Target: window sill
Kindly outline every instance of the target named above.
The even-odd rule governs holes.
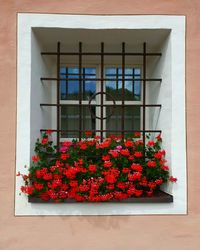
[[[105,203],[169,203],[173,202],[173,196],[169,194],[162,191],[158,191],[151,197],[134,197],[124,200],[119,201],[119,200],[106,201]],[[52,200],[46,201],[36,197],[29,197],[28,200],[29,203],[51,203],[58,204],[58,203]],[[70,199],[67,199],[64,201],[60,203],[95,203],[93,202],[78,202],[74,200]],[[94,202],[97,203],[99,202]],[[101,201],[100,203],[102,203]]]

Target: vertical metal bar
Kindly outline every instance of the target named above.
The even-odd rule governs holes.
[[[146,102],[146,43],[144,43],[143,46],[143,139],[144,149],[145,147],[145,137],[146,121],[146,106],[145,108]],[[145,155],[145,152],[144,153]]]
[[[104,44],[102,41],[101,46],[101,95],[100,99],[101,97],[100,103],[101,107],[100,105],[100,128],[101,132],[100,133],[101,141],[103,141],[103,114],[104,116],[103,111],[104,111],[103,108],[103,99],[104,85],[103,87],[104,82],[103,77],[104,79]]]
[[[79,141],[81,140],[82,136],[81,129],[82,131],[82,44],[83,43],[79,42]]]
[[[59,107],[60,101],[60,42],[58,42],[57,45],[57,106],[58,104],[57,109],[57,150],[59,150],[60,139],[60,135],[59,130],[61,129],[60,126],[60,105]]]
[[[124,123],[125,125],[124,118],[125,118],[124,111],[124,103],[125,95],[124,97],[125,93],[125,44],[123,41],[122,46],[122,105],[121,109],[122,107],[121,118],[121,125],[122,139],[124,139]]]
[[[135,76],[135,68],[133,68],[132,71],[132,77],[133,79],[132,84],[133,94],[133,98],[135,98],[135,80],[134,82]]]
[[[68,77],[69,79],[68,71],[68,67],[66,67],[66,79],[67,77],[66,82],[66,96],[68,96],[69,92],[68,94],[69,90],[68,86],[69,82]]]

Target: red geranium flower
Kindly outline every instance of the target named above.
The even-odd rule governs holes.
[[[124,156],[129,156],[130,154],[129,150],[127,149],[123,149],[119,152]]]
[[[42,190],[44,186],[44,185],[40,183],[34,183],[34,186],[36,190]]]
[[[16,176],[20,176],[21,175],[19,171],[18,172],[16,175]]]
[[[49,135],[53,134],[52,133],[52,131],[53,130],[50,129],[46,130],[46,134]]]
[[[91,136],[92,134],[92,132],[90,131],[85,131],[85,135],[87,136]]]
[[[135,164],[134,162],[131,166],[131,169],[134,170],[138,172],[142,172],[143,169],[141,165],[139,164]]]
[[[111,184],[115,183],[117,180],[115,176],[111,174],[107,175],[105,177],[106,182],[107,182]]]
[[[40,160],[39,156],[35,155],[32,156],[32,161],[34,162],[38,162]]]
[[[147,166],[151,168],[156,167],[156,165],[157,165],[155,161],[148,161],[147,164]]]
[[[48,138],[43,138],[41,142],[42,145],[46,145],[48,142]]]
[[[154,157],[157,159],[161,159],[163,156],[163,152],[159,151],[158,152],[154,154]]]
[[[104,155],[106,156],[102,156],[102,160],[105,161],[109,161],[110,160],[110,156],[108,155]]]
[[[113,158],[117,158],[119,154],[117,150],[111,150],[108,152]]]
[[[163,182],[163,180],[161,179],[156,179],[155,182],[157,185],[161,185]]]
[[[154,146],[155,144],[155,142],[153,141],[148,141],[147,145],[150,146]]]
[[[165,171],[168,171],[169,169],[169,167],[167,166],[161,166],[160,168]]]
[[[134,135],[134,137],[140,137],[140,132],[135,132]]]
[[[159,141],[163,140],[161,138],[161,134],[160,134],[155,138]]]
[[[81,143],[80,146],[81,151],[82,150],[86,150],[87,149],[87,145],[85,143]]]
[[[63,154],[62,153],[60,157],[62,160],[66,160],[71,156],[68,154],[64,153]]]
[[[169,179],[170,182],[176,182],[177,180],[178,179],[172,176],[170,176]]]
[[[103,167],[111,167],[112,166],[112,162],[108,161],[105,161],[103,165],[105,166]]]
[[[90,172],[95,172],[97,169],[97,167],[94,163],[93,165],[89,165],[88,168]]]
[[[133,181],[140,180],[142,175],[140,172],[135,172],[132,174],[128,174],[128,179],[129,181]]]
[[[46,180],[51,180],[53,177],[52,173],[46,173],[45,175],[44,173],[43,179]]]
[[[138,151],[137,150],[134,154],[135,157],[139,158],[143,156],[142,152]]]
[[[129,173],[130,171],[130,169],[128,168],[123,168],[122,171],[124,173]]]
[[[124,143],[126,147],[132,147],[133,146],[133,142],[132,141],[128,141],[128,140]]]

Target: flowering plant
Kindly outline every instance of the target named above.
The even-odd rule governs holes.
[[[76,140],[62,142],[58,151],[51,140],[51,131],[46,131],[42,136],[41,140],[38,139],[35,145],[35,154],[32,158],[32,162],[28,175],[18,173],[17,176],[22,176],[25,184],[21,187],[21,191],[30,197],[37,197],[46,200],[63,201],[67,199],[73,199],[77,201],[90,201],[95,202],[102,201],[127,199],[131,197],[152,196],[155,191],[159,189],[160,185],[169,181],[175,182],[176,178],[169,176],[169,169],[166,164],[165,155],[165,150],[160,149],[162,140],[160,136],[157,136],[155,141],[149,139],[145,147],[140,139],[140,135],[136,132],[134,138],[123,139],[113,136],[106,138],[101,142],[98,136],[91,137],[91,132],[86,132],[85,138],[80,141]]]

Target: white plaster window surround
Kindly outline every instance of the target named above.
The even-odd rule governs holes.
[[[105,16],[89,15],[69,15],[47,14],[36,14],[18,13],[17,54],[17,130],[16,153],[16,172],[24,172],[29,170],[23,168],[25,165],[29,166],[35,140],[40,136],[39,129],[49,127],[49,124],[54,125],[52,119],[52,111],[42,112],[39,104],[42,102],[50,103],[54,101],[54,89],[48,87],[40,82],[40,77],[51,74],[50,62],[41,57],[40,53],[43,46],[42,41],[38,41],[33,30],[42,29],[58,29],[98,31],[108,30],[113,33],[123,29],[124,34],[142,32],[145,37],[152,32],[156,32],[159,34],[167,30],[169,34],[162,43],[158,52],[162,52],[162,57],[157,61],[153,61],[149,66],[148,73],[153,78],[154,76],[162,78],[162,82],[159,88],[154,85],[148,85],[148,99],[162,105],[158,120],[153,112],[149,111],[149,124],[162,130],[163,146],[167,152],[167,157],[173,176],[177,177],[178,181],[172,186],[171,184],[163,186],[163,190],[173,194],[174,199],[174,203],[154,204],[137,204],[103,203],[93,204],[89,203],[57,204],[37,204],[29,203],[25,195],[19,195],[21,185],[23,184],[21,178],[17,177],[16,182],[15,215],[21,216],[32,215],[135,215],[158,214],[187,214],[186,161],[186,138],[185,115],[185,16],[153,15]],[[149,40],[153,38],[149,36]]]

